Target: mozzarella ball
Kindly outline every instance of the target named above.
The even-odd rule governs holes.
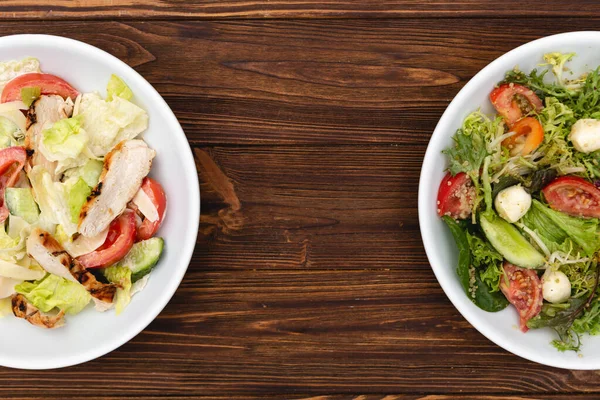
[[[593,119],[580,119],[573,125],[568,138],[572,141],[573,146],[578,152],[589,153],[600,149],[600,121]]]
[[[526,214],[530,207],[532,202],[531,195],[520,185],[515,185],[502,190],[498,194],[495,199],[495,206],[496,210],[501,217],[511,223],[516,222]]]
[[[561,303],[569,299],[571,295],[571,284],[567,276],[562,271],[552,271],[551,269],[547,269],[542,277],[542,288],[543,298],[550,303]]]

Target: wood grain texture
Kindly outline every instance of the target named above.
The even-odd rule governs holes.
[[[418,227],[416,193],[424,146],[262,147],[216,147],[195,149],[203,202],[199,242],[211,251],[197,255],[205,268],[224,269],[370,269],[374,270],[411,268],[416,265],[429,273],[427,260],[423,251]]]
[[[532,21],[507,19],[468,19],[452,25],[436,19],[384,20],[253,21],[207,22],[186,21],[176,22],[0,22],[0,35],[28,32],[65,35],[91,43],[117,56],[133,66],[158,89],[173,109],[193,144],[352,144],[361,143],[415,145],[425,146],[441,114],[458,91],[472,76],[495,58],[519,45],[542,36],[572,29],[592,30],[600,28],[600,19],[565,19],[559,24],[551,18]],[[507,35],[506,28],[509,24],[519,34]]]
[[[1,19],[104,19],[159,18],[196,19],[233,18],[237,19],[258,18],[273,19],[296,18],[407,18],[439,17],[455,19],[473,17],[495,18],[504,16],[513,18],[517,17],[528,18],[539,16],[594,16],[600,11],[600,5],[594,0],[579,0],[576,8],[570,3],[558,0],[551,0],[540,3],[525,1],[520,2],[512,1],[497,2],[487,0],[437,1],[403,0],[331,0],[327,1],[301,0],[281,0],[276,2],[265,0],[244,1],[240,0],[207,1],[197,0],[91,0],[83,1],[61,0],[3,0],[0,6]]]
[[[540,5],[527,2],[385,0],[381,1],[150,1],[41,1],[7,0],[0,3],[0,36],[21,33],[59,34],[91,43],[121,58],[148,79],[163,95],[183,125],[194,152],[202,193],[202,211],[198,243],[188,272],[173,299],[157,319],[137,337],[111,354],[83,365],[59,370],[23,372],[0,367],[0,399],[80,399],[83,392],[103,399],[163,399],[458,400],[589,400],[600,398],[600,373],[593,371],[566,371],[533,364],[507,353],[474,330],[449,302],[431,271],[421,243],[416,198],[421,163],[431,132],[449,101],[474,74],[502,53],[533,39],[573,29],[598,30],[600,4],[588,0],[573,5],[555,0]]]

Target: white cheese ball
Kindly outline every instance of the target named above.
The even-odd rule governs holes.
[[[550,303],[561,303],[569,299],[571,295],[571,284],[567,276],[562,271],[554,271],[547,269],[542,277],[542,288],[543,298]]]
[[[502,190],[498,194],[495,199],[495,207],[500,217],[511,223],[515,223],[525,215],[529,209],[532,202],[531,195],[520,185],[515,185]]]
[[[578,152],[589,153],[600,149],[600,121],[593,119],[580,119],[573,125],[568,138],[572,141],[573,146]]]

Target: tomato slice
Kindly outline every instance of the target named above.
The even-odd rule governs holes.
[[[76,258],[86,269],[102,268],[107,267],[122,259],[129,251],[134,243],[136,233],[135,224],[135,214],[132,210],[126,209],[121,215],[110,224],[108,234],[104,244],[94,251]]]
[[[520,318],[519,324],[522,332],[528,332],[527,322],[540,313],[543,301],[542,288],[542,283],[535,270],[521,268],[509,263],[505,261],[503,266],[504,274],[499,285],[501,290],[508,300],[518,311]]]
[[[40,87],[42,95],[59,95],[64,98],[71,97],[69,98],[75,99],[80,93],[64,80],[54,75],[41,73],[29,73],[27,74],[19,75],[7,83],[3,90],[0,98],[0,102],[3,103],[12,101],[21,100],[21,89],[27,87]]]
[[[525,115],[534,110],[539,111],[543,108],[543,104],[539,97],[530,89],[522,85],[510,83],[511,84],[503,84],[494,89],[490,95],[490,99],[494,107],[500,115],[504,117],[508,125],[511,126]]]
[[[27,155],[24,147],[15,146],[0,150],[0,223],[8,218],[9,212],[4,201],[4,197],[5,189],[14,185],[18,178],[19,174],[23,167],[27,159]]]
[[[166,196],[162,187],[158,182],[146,176],[142,182],[141,188],[150,199],[157,210],[159,217],[159,219],[155,221],[151,221],[145,218],[137,230],[137,240],[139,241],[151,238],[158,230],[164,218],[166,209]]]
[[[526,117],[519,120],[511,127],[511,131],[516,133],[502,142],[502,145],[510,150],[510,154],[514,156],[518,154],[525,155],[529,154],[539,147],[544,138],[544,133],[542,125],[536,118],[530,117]]]
[[[472,184],[472,182],[468,175],[464,173],[460,173],[453,177],[450,173],[447,173],[440,185],[437,200],[437,212],[440,217],[447,215],[455,219],[466,219],[471,215],[473,203],[475,199],[475,189]]]
[[[581,217],[589,217],[600,218],[600,190],[593,184],[580,177],[572,176],[564,176],[556,179],[542,189],[544,197],[552,209],[563,212],[570,215]]]

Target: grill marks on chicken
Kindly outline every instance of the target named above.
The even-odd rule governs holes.
[[[98,184],[89,196],[80,213],[79,231],[83,236],[93,237],[106,229],[113,220],[125,210],[126,206],[135,195],[141,186],[142,179],[149,173],[156,152],[148,147],[144,140],[130,140],[119,143],[105,158],[103,170]]]
[[[73,281],[78,282],[83,285],[93,298],[98,301],[109,304],[113,302],[117,287],[112,284],[105,284],[97,280],[93,274],[86,269],[76,260],[71,257],[64,249],[49,233],[35,227],[27,241],[27,251],[46,271]]]
[[[22,318],[24,319],[33,325],[47,329],[52,329],[60,327],[64,325],[64,311],[61,310],[57,315],[50,315],[44,314],[38,309],[27,301],[27,299],[22,294],[16,294],[11,297],[13,315],[14,314],[17,318]]]

